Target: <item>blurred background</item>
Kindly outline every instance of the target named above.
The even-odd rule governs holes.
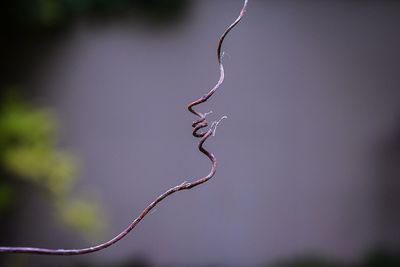
[[[178,193],[161,204],[126,238],[112,247],[94,254],[77,257],[60,257],[16,255],[0,255],[0,266],[10,267],[53,266],[99,267],[170,266],[373,267],[400,267],[400,3],[396,1],[265,1],[251,0],[244,20],[228,37],[224,46],[226,81],[212,100],[199,108],[204,112],[212,110],[209,121],[228,116],[220,125],[217,134],[205,144],[218,157],[219,165],[215,179],[191,191]],[[154,198],[171,186],[207,174],[210,163],[196,149],[197,142],[191,135],[191,123],[195,119],[186,109],[186,105],[209,90],[218,78],[215,50],[218,36],[236,17],[242,5],[242,1],[136,0],[4,0],[0,5],[0,246],[34,246],[56,248],[78,248],[105,241],[123,229]]]

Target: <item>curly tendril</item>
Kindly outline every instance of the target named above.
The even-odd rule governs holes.
[[[193,136],[200,139],[198,145],[198,149],[210,159],[211,163],[211,170],[207,175],[192,182],[184,182],[167,190],[159,196],[144,209],[137,218],[134,219],[126,228],[113,238],[103,243],[90,247],[78,249],[53,249],[30,247],[0,247],[0,253],[40,254],[49,255],[59,255],[63,256],[72,255],[81,255],[96,252],[111,246],[126,236],[129,232],[133,230],[140,221],[159,203],[169,196],[176,192],[193,188],[206,182],[214,176],[216,171],[217,161],[214,155],[203,147],[206,140],[215,133],[215,130],[220,120],[215,122],[206,130],[208,123],[205,118],[210,112],[206,113],[202,113],[194,109],[194,107],[207,101],[216,91],[224,81],[224,68],[222,62],[223,53],[222,50],[222,45],[228,33],[240,22],[246,11],[248,0],[245,0],[239,15],[233,23],[224,31],[219,39],[217,47],[217,57],[220,73],[219,79],[215,86],[206,94],[200,98],[192,102],[188,106],[188,110],[199,118],[192,123],[193,131]],[[226,117],[225,115],[221,120]]]

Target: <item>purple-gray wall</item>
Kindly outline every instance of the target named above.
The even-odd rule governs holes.
[[[400,165],[398,150],[390,151],[400,137],[400,4],[395,2],[351,1],[250,1],[246,18],[226,40],[225,52],[226,82],[211,101],[200,108],[204,111],[213,110],[212,120],[224,115],[229,117],[220,124],[216,136],[206,144],[217,155],[219,166],[215,179],[195,190],[178,194],[162,203],[129,237],[107,251],[88,257],[96,261],[106,262],[142,255],[155,264],[227,264],[231,266],[249,266],[305,253],[316,253],[346,261],[355,261],[378,242],[397,242],[399,229],[397,204],[388,204],[388,194],[399,194],[398,173],[387,171],[388,158],[394,162],[390,169]],[[186,111],[186,104],[205,93],[216,81],[218,72],[215,56],[216,38],[236,15],[241,5],[241,1],[195,1],[183,22],[177,24],[152,26],[123,20],[99,24],[81,20],[50,52],[50,56],[38,65],[32,84],[42,92],[39,101],[55,109],[62,123],[63,144],[82,158],[83,168],[80,174],[82,187],[90,186],[98,191],[109,217],[109,227],[103,238],[110,237],[122,229],[156,196],[170,186],[206,174],[210,163],[196,150],[196,142],[191,136],[191,123],[194,117]],[[30,241],[40,244],[44,233],[51,246],[84,246],[78,238],[49,232],[46,225],[33,232],[21,232],[21,241],[29,235]],[[38,216],[31,216],[32,224],[47,224]],[[383,208],[391,206],[388,211],[382,212]]]

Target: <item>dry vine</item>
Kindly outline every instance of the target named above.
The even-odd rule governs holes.
[[[106,248],[114,244],[126,236],[157,204],[176,192],[193,188],[206,182],[213,177],[216,171],[217,161],[214,155],[203,147],[204,142],[212,135],[214,134],[217,126],[220,121],[213,122],[207,131],[199,131],[209,125],[206,119],[208,113],[204,113],[194,110],[194,107],[207,101],[216,91],[224,81],[224,68],[222,62],[223,53],[222,50],[222,45],[226,36],[240,21],[244,15],[247,7],[248,0],[245,0],[239,15],[236,19],[222,34],[218,42],[217,49],[217,56],[220,72],[220,76],[218,81],[214,87],[209,92],[198,99],[192,102],[188,106],[188,110],[199,118],[192,123],[193,130],[192,135],[200,140],[197,148],[211,160],[211,169],[209,174],[192,182],[184,182],[176,186],[169,189],[159,196],[144,209],[137,218],[132,221],[125,229],[113,238],[105,242],[95,246],[79,249],[52,249],[29,247],[0,247],[0,253],[13,253],[34,254],[57,255],[80,255],[95,252]]]

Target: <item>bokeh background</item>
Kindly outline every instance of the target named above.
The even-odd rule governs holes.
[[[228,115],[206,146],[218,157],[219,165],[215,179],[192,191],[179,193],[163,202],[125,239],[110,248],[95,254],[78,257],[61,257],[1,255],[0,267],[60,266],[100,267],[137,266],[204,266],[399,267],[400,260],[400,3],[396,1],[265,1],[251,0],[244,21],[229,35],[224,46],[225,54],[226,81],[213,99],[200,108],[204,111],[213,110],[210,121]],[[171,186],[207,174],[210,163],[196,150],[196,142],[191,135],[191,122],[195,119],[186,109],[186,104],[206,93],[218,78],[215,50],[218,37],[237,15],[242,1],[134,0],[7,0],[0,3],[0,149],[0,245],[34,246],[60,248],[82,247],[106,240],[120,231],[156,196]]]

